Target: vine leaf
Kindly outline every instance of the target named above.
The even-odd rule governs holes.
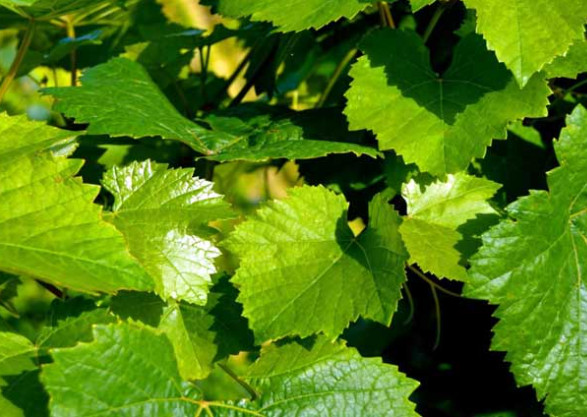
[[[582,40],[575,42],[564,56],[560,56],[556,58],[549,64],[545,66],[544,71],[549,78],[553,78],[562,77],[574,79],[581,73],[587,72],[587,41],[583,39]]]
[[[345,110],[351,129],[371,129],[377,136],[381,150],[393,149],[409,163],[414,161],[421,170],[438,175],[457,172],[466,168],[472,158],[483,156],[492,139],[507,137],[507,122],[526,117],[545,116],[549,89],[540,76],[536,76],[521,90],[507,69],[495,59],[494,54],[486,49],[482,39],[474,34],[465,37],[457,45],[451,67],[440,77],[431,69],[427,50],[420,37],[412,31],[382,29],[367,36],[360,47],[366,54],[353,65],[350,74],[353,80],[346,94],[348,102]]]
[[[271,0],[219,0],[218,9],[221,14],[231,17],[238,18],[250,16],[252,21],[270,21],[283,32],[296,31],[296,32],[312,28],[318,29],[333,21],[345,17],[351,19],[369,5],[369,1],[359,0],[292,0],[285,2],[278,2]]]
[[[104,3],[108,3],[108,0],[0,0],[0,7],[4,7],[26,18],[33,18],[36,20],[49,20],[67,14],[77,12],[86,8],[98,6]]]
[[[86,70],[81,77],[81,86],[74,87],[49,88],[42,90],[58,99],[54,109],[74,118],[79,123],[90,123],[86,133],[94,135],[129,136],[135,138],[154,136],[181,141],[200,153],[211,153],[210,148],[213,138],[206,138],[207,130],[184,117],[178,112],[151,79],[146,71],[141,65],[126,58],[116,58],[105,63]]]
[[[212,190],[213,183],[193,177],[193,169],[169,169],[163,164],[158,164],[148,161],[135,162],[125,167],[114,167],[104,175],[103,186],[115,196],[113,211],[107,218],[124,234],[131,252],[155,281],[157,291],[165,299],[183,300],[205,306],[212,275],[217,271],[213,261],[221,253],[207,237],[212,233],[207,225],[212,220],[234,217],[232,211],[223,197]]]
[[[60,286],[65,286],[79,291],[112,293],[124,288],[142,290],[150,290],[153,286],[153,281],[129,254],[122,235],[111,225],[103,220],[100,206],[92,203],[100,188],[85,184],[74,176],[82,166],[82,161],[55,155],[47,148],[61,146],[67,150],[71,133],[47,126],[42,123],[28,121],[25,116],[11,117],[0,113],[0,239],[0,269],[15,274],[31,275]]]
[[[369,416],[386,416],[411,417],[419,415],[414,411],[415,406],[407,399],[419,384],[415,381],[410,379],[398,371],[396,367],[382,363],[379,358],[362,358],[356,350],[345,346],[341,343],[331,343],[326,337],[320,336],[309,347],[296,343],[292,343],[278,347],[272,344],[263,349],[260,359],[246,371],[244,378],[261,393],[260,399],[255,402],[255,410],[266,416],[281,415],[310,415],[317,410],[321,410],[320,415],[328,416],[353,415],[363,415],[367,408]]]
[[[402,195],[407,203],[407,214],[400,227],[400,232],[407,249],[410,254],[410,263],[416,263],[426,272],[430,272],[439,277],[444,277],[461,281],[467,281],[467,272],[461,264],[461,254],[454,246],[464,238],[457,229],[468,221],[482,214],[495,214],[494,210],[486,201],[493,196],[500,187],[497,183],[484,179],[460,173],[455,175],[448,175],[445,181],[437,181],[425,187],[423,191],[421,186],[413,179],[402,187]]]
[[[416,12],[424,7],[434,3],[437,0],[410,0],[411,7],[413,12]]]
[[[476,10],[477,20],[477,32],[483,35],[487,42],[488,47],[496,53],[498,59],[510,69],[521,86],[525,86],[530,80],[533,74],[539,71],[556,57],[565,54],[568,49],[573,42],[584,38],[584,27],[587,14],[587,3],[583,1],[571,0],[519,0],[513,3],[507,0],[486,1],[482,0],[464,0],[465,5]]]
[[[494,315],[500,319],[494,330],[493,350],[507,351],[506,359],[512,363],[512,370],[520,385],[534,384],[539,398],[545,398],[547,412],[553,415],[575,416],[584,415],[587,401],[587,386],[584,382],[584,371],[587,366],[587,334],[584,327],[587,322],[587,287],[583,274],[587,266],[587,160],[583,154],[587,144],[587,111],[580,106],[567,119],[567,124],[554,148],[561,166],[548,173],[549,191],[532,191],[529,196],[522,197],[507,208],[511,218],[503,221],[483,235],[483,246],[471,261],[470,282],[465,288],[467,296],[485,299],[499,306]]]
[[[325,416],[337,416],[345,413],[358,414],[368,406],[372,416],[385,416],[392,410],[394,415],[410,417],[417,416],[408,397],[418,384],[397,371],[396,367],[384,364],[378,359],[363,359],[356,351],[319,337],[310,348],[296,344],[267,348],[256,363],[251,366],[244,378],[257,385],[263,396],[253,403],[243,400],[236,404],[230,402],[204,401],[196,387],[180,378],[171,345],[165,336],[145,327],[122,324],[94,327],[94,342],[70,348],[52,350],[54,363],[44,366],[41,378],[51,397],[50,408],[53,415],[74,415],[82,417],[97,414],[108,416],[161,415],[201,415],[204,408],[208,416],[247,416],[273,417],[308,413],[320,406]],[[290,355],[291,361],[282,361],[284,354]]]
[[[358,155],[366,154],[375,157],[380,154],[372,148],[356,144],[327,140],[315,140],[304,136],[304,128],[287,119],[272,123],[268,120],[257,121],[257,126],[249,126],[233,117],[218,118],[210,117],[208,121],[215,129],[209,130],[181,115],[167,99],[140,64],[124,58],[115,58],[104,64],[88,69],[81,78],[82,85],[77,87],[49,88],[42,90],[58,99],[54,109],[74,118],[79,123],[90,123],[86,133],[94,135],[125,136],[136,138],[159,136],[164,139],[179,140],[210,159],[221,161],[227,161],[239,159],[259,161],[275,158],[304,159],[324,156],[330,153],[354,153]],[[293,113],[292,119],[304,118]]]
[[[353,153],[358,156],[365,155],[375,158],[382,155],[376,149],[354,143],[350,143],[344,140],[355,140],[357,135],[354,135],[346,129],[346,121],[339,111],[332,109],[316,109],[297,112],[291,111],[276,111],[273,106],[242,105],[231,111],[209,116],[204,121],[224,139],[213,155],[208,155],[207,159],[223,162],[236,160],[259,161],[282,158],[293,160],[318,158],[333,153]]]
[[[240,258],[240,266],[232,280],[240,290],[238,301],[243,304],[244,312],[258,341],[290,335],[306,336],[322,331],[331,336],[336,336],[352,321],[361,315],[388,325],[401,297],[400,290],[405,278],[404,264],[407,257],[397,229],[400,218],[380,194],[370,203],[369,226],[358,236],[354,236],[346,220],[347,203],[343,197],[320,187],[293,188],[288,199],[270,203],[258,211],[256,215],[238,226],[225,243],[227,248]]]

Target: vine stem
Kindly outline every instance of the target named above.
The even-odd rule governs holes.
[[[433,350],[437,349],[440,343],[441,337],[441,313],[440,304],[437,292],[435,287],[431,283],[430,287],[434,302],[435,307],[436,327],[436,332],[435,341],[433,346]]]
[[[349,51],[339,63],[336,68],[328,82],[327,86],[321,95],[316,105],[316,108],[319,108],[323,107],[330,94],[336,83],[342,74],[344,70],[349,64],[358,52],[356,48],[349,50]]]
[[[389,7],[388,3],[385,1],[379,1],[377,4],[378,9],[380,14],[382,25],[391,28],[396,28],[396,26]]]
[[[225,372],[236,382],[242,387],[249,393],[251,397],[250,401],[255,401],[259,396],[259,395],[253,387],[243,380],[236,375],[230,368],[223,364],[218,364],[219,367]]]
[[[445,11],[448,7],[449,3],[441,3],[436,9],[432,17],[427,26],[423,35],[423,40],[425,44],[428,41],[438,22]]]
[[[16,76],[24,58],[28,50],[34,34],[36,24],[34,20],[30,19],[26,30],[14,60],[8,72],[0,85],[0,103],[1,103],[12,82]]]
[[[76,48],[74,47],[70,53],[70,62],[71,82],[71,86],[74,87],[77,85],[77,57]],[[73,41],[76,37],[73,15],[65,17],[67,36]]]
[[[446,294],[454,297],[461,298],[463,297],[459,294],[458,294],[446,289],[435,282],[429,278],[423,273],[418,269],[412,265],[407,265],[407,268],[416,275],[433,287]]]

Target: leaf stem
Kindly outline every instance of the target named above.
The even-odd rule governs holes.
[[[380,14],[382,25],[386,27],[392,28],[396,28],[396,26],[390,10],[389,5],[386,1],[379,1],[377,4],[378,9]]]
[[[64,293],[56,287],[50,284],[43,281],[37,279],[36,282],[41,286],[50,292],[55,296],[60,299],[64,299],[65,297]]]
[[[425,44],[428,41],[430,36],[434,30],[438,22],[450,3],[443,3],[439,4],[427,26],[423,35],[423,40]]]
[[[433,350],[437,349],[440,343],[441,335],[441,313],[440,304],[435,286],[430,283],[430,287],[434,302],[435,309],[436,327],[436,332],[435,341],[433,346]]]
[[[77,57],[76,48],[74,47],[70,53],[70,62],[71,82],[71,86],[74,87],[77,85]],[[65,18],[67,35],[72,41],[76,39],[76,35],[73,16],[66,16]]]
[[[232,378],[236,382],[242,387],[249,393],[251,397],[250,401],[255,401],[259,396],[255,389],[245,381],[238,377],[230,368],[223,364],[218,363],[218,366]]]
[[[355,47],[348,52],[339,63],[336,68],[329,80],[327,85],[325,89],[321,95],[315,107],[319,108],[323,107],[330,94],[336,83],[342,74],[345,69],[353,59],[356,55],[358,51]]]
[[[459,298],[463,297],[459,294],[458,294],[446,289],[426,276],[425,274],[418,269],[412,265],[407,265],[407,268],[416,275],[422,279],[430,285],[434,287],[440,291],[448,295]]]
[[[36,23],[34,19],[30,19],[22,40],[14,60],[8,72],[0,85],[0,103],[1,103],[12,82],[16,76],[26,54],[28,50],[34,34]]]
[[[412,295],[408,285],[406,280],[403,284],[403,288],[407,298],[408,299],[409,307],[410,308],[408,317],[404,320],[403,324],[406,325],[413,319],[415,309],[414,306],[413,296]]]

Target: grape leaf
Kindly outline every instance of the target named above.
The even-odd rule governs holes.
[[[544,71],[548,78],[564,77],[573,79],[582,73],[587,72],[587,41],[583,39],[572,44],[564,56],[560,56],[556,58],[549,64],[544,67]]]
[[[0,6],[3,6],[24,17],[33,18],[36,20],[49,20],[67,14],[79,11],[91,7],[99,6],[100,4],[109,2],[106,0],[0,0]]]
[[[428,5],[432,4],[437,0],[410,0],[411,8],[412,6],[412,11],[415,12],[419,10]]]
[[[138,321],[163,331],[173,345],[179,372],[182,378],[188,380],[205,378],[210,372],[218,349],[214,343],[215,333],[209,330],[214,320],[203,307],[195,306],[185,303],[165,303],[154,294],[133,292],[122,292],[111,299],[111,309],[115,314],[124,319]]]
[[[76,119],[77,123],[90,123],[86,133],[94,135],[127,136],[135,138],[150,136],[159,136],[165,139],[179,140],[201,153],[210,153],[210,143],[203,137],[207,130],[181,116],[150,78],[145,69],[139,64],[124,58],[116,58],[105,63],[89,69],[81,77],[82,85],[77,87],[49,88],[42,90],[58,99],[54,109]]]
[[[356,139],[346,128],[346,122],[339,112],[333,109],[321,109],[296,112],[288,111],[275,111],[274,107],[246,106],[239,106],[239,108],[227,114],[212,115],[205,119],[212,129],[222,136],[223,145],[217,147],[214,155],[207,156],[207,159],[223,162],[235,160],[258,161],[281,158],[293,160],[318,158],[333,153],[353,153],[358,156],[367,155],[375,158],[381,154],[371,147],[341,141],[345,139]]]
[[[98,324],[106,324],[114,321],[114,317],[108,314],[108,310],[104,308],[97,308],[95,303],[91,300],[80,297],[76,297],[68,300],[54,300],[47,315],[49,322],[41,331],[36,341],[36,345],[42,353],[51,348],[73,346],[79,342],[88,342],[92,340],[92,326]]]
[[[27,415],[43,415],[42,408],[46,405],[31,379],[36,376],[38,367],[35,362],[36,348],[29,340],[19,334],[8,332],[0,332],[0,389],[2,393],[0,397],[0,412],[2,416],[11,417],[23,417]]]
[[[143,162],[135,162],[125,167],[114,167],[104,175],[103,184],[115,197],[113,212],[108,218],[125,236],[131,252],[155,281],[157,292],[167,299],[184,300],[205,306],[212,275],[216,270],[214,260],[221,253],[207,237],[210,233],[207,229],[207,225],[211,220],[229,218],[234,216],[229,206],[220,195],[212,191],[213,183],[193,177],[193,169],[167,169],[166,165],[154,163],[148,160]]]
[[[465,5],[476,10],[477,20],[477,32],[483,35],[486,40],[489,49],[495,51],[498,59],[510,69],[521,86],[525,86],[530,80],[533,74],[540,70],[557,56],[563,55],[574,41],[583,39],[585,21],[587,16],[587,2],[579,0],[519,0],[513,3],[508,0],[464,0]]]
[[[128,253],[122,235],[112,226],[102,220],[100,207],[92,203],[100,188],[84,184],[74,176],[82,166],[82,161],[55,156],[50,151],[42,151],[52,145],[64,144],[71,133],[29,121],[23,116],[11,117],[1,113],[0,118],[0,240],[0,269],[16,274],[32,275],[57,285],[88,292],[114,292],[123,288],[149,290],[153,284],[151,279]]]
[[[294,31],[300,31],[311,28],[317,29],[343,17],[351,19],[369,5],[369,1],[361,0],[292,0],[285,2],[278,2],[271,0],[219,0],[218,9],[221,14],[231,17],[237,18],[251,16],[252,21],[270,21],[283,32]]]
[[[506,359],[512,363],[512,370],[520,385],[533,384],[540,399],[545,398],[547,413],[559,416],[584,416],[587,399],[587,386],[584,382],[584,372],[587,366],[587,336],[584,325],[587,321],[587,286],[582,274],[587,266],[587,159],[584,154],[587,144],[587,111],[580,106],[567,118],[567,127],[562,131],[560,140],[554,144],[560,166],[548,174],[549,191],[534,191],[508,206],[509,217],[483,235],[483,246],[471,261],[470,282],[465,288],[467,296],[485,299],[499,306],[495,313],[499,321],[494,330],[493,350],[507,351]]]
[[[410,256],[410,263],[416,263],[426,272],[430,272],[438,276],[467,282],[467,273],[464,267],[460,265],[461,255],[455,246],[463,237],[457,228],[480,214],[494,214],[494,210],[487,202],[501,186],[488,180],[460,173],[455,175],[448,175],[446,181],[437,181],[428,186],[422,191],[421,186],[413,179],[402,187],[402,194],[407,204],[407,215],[403,220],[399,230]]]
[[[545,116],[549,90],[540,76],[535,76],[522,91],[505,67],[496,60],[494,54],[486,50],[483,40],[476,34],[464,37],[456,47],[451,67],[440,77],[430,69],[428,52],[420,37],[415,32],[398,30],[379,30],[366,37],[361,47],[368,54],[360,58],[349,71],[353,80],[346,94],[348,102],[345,110],[351,129],[371,129],[376,134],[381,150],[394,149],[407,163],[415,162],[421,170],[438,175],[457,172],[466,168],[472,158],[483,156],[486,148],[494,138],[505,138],[507,122],[525,117]]]
[[[228,249],[240,258],[240,266],[232,280],[240,290],[238,301],[244,305],[244,316],[248,318],[255,337],[259,341],[291,335],[305,336],[322,331],[331,336],[336,336],[352,321],[361,315],[388,325],[400,299],[401,286],[405,279],[404,264],[407,258],[397,228],[400,218],[379,194],[370,205],[369,227],[356,238],[347,224],[346,214],[347,204],[343,196],[337,195],[321,187],[303,187],[291,189],[289,198],[269,203],[254,216],[238,226],[225,243]]]
[[[264,124],[248,127],[236,119],[210,119],[216,129],[209,130],[183,117],[172,105],[153,82],[140,64],[123,58],[118,58],[85,71],[81,81],[83,85],[79,87],[49,88],[42,90],[58,99],[55,109],[75,118],[78,123],[89,123],[87,134],[134,137],[159,136],[165,139],[179,140],[211,159],[222,161],[241,159],[258,161],[273,158],[303,159],[324,156],[330,153],[345,153],[366,154],[374,157],[379,154],[372,148],[351,143],[314,140],[306,140],[302,134],[303,128],[285,119],[276,124],[265,120]]]
[[[417,416],[414,404],[407,399],[419,384],[399,372],[395,366],[384,364],[377,358],[362,358],[355,349],[345,347],[342,343],[330,343],[326,337],[319,337],[309,349],[297,343],[292,343],[279,347],[271,345],[263,349],[260,359],[247,370],[244,377],[262,393],[254,409],[264,415],[301,415],[339,416],[343,415],[356,416],[364,415],[375,416]]]
[[[161,416],[170,415],[195,415],[200,407],[199,394],[192,385],[182,381],[179,375],[172,346],[166,337],[146,328],[135,327],[125,324],[106,326],[100,325],[93,327],[94,341],[88,344],[80,344],[72,348],[61,348],[52,350],[53,364],[45,365],[41,374],[41,379],[51,398],[50,405],[51,415],[79,417],[99,414],[103,416],[126,416],[149,415]]]
[[[236,416],[251,415],[263,417],[272,417],[320,412],[323,416],[358,415],[368,407],[371,416],[388,415],[390,411],[396,416],[417,416],[413,405],[407,398],[418,384],[400,374],[395,367],[383,364],[377,359],[364,359],[353,349],[349,349],[340,344],[331,344],[323,338],[318,339],[310,350],[297,344],[268,348],[244,377],[259,385],[263,397],[252,403],[244,400],[235,405],[229,402],[203,401],[195,386],[181,380],[177,370],[172,348],[167,339],[151,330],[125,324],[105,326],[95,326],[93,343],[53,351],[54,363],[44,366],[41,378],[51,397],[50,407],[53,415],[82,417],[96,414],[106,416],[165,415],[201,415],[205,409],[208,416]],[[282,362],[283,354],[291,354],[292,361]]]

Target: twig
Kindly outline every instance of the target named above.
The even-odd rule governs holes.
[[[29,48],[32,39],[34,34],[36,23],[33,19],[30,19],[26,30],[14,60],[8,72],[0,85],[0,103],[1,103],[12,82],[16,76],[24,58]]]
[[[459,298],[463,297],[459,294],[453,292],[444,288],[429,278],[423,273],[415,267],[412,265],[407,265],[407,268],[430,285],[433,286],[440,291],[448,295]]]
[[[388,3],[385,1],[379,1],[377,4],[379,11],[381,19],[382,25],[391,28],[396,28],[396,26],[389,7]]]
[[[220,364],[217,365],[224,371],[236,382],[248,392],[251,396],[251,401],[255,401],[259,396],[259,395],[252,386],[251,386],[236,375],[230,368],[223,364],[218,363]]]
[[[320,108],[323,107],[330,94],[336,83],[345,69],[356,55],[358,51],[355,47],[349,51],[339,63],[336,68],[328,82],[327,86],[321,95],[316,105],[316,108]]]
[[[448,7],[451,3],[442,3],[439,4],[427,26],[423,35],[423,40],[425,44],[434,30],[437,24],[444,12]]]

